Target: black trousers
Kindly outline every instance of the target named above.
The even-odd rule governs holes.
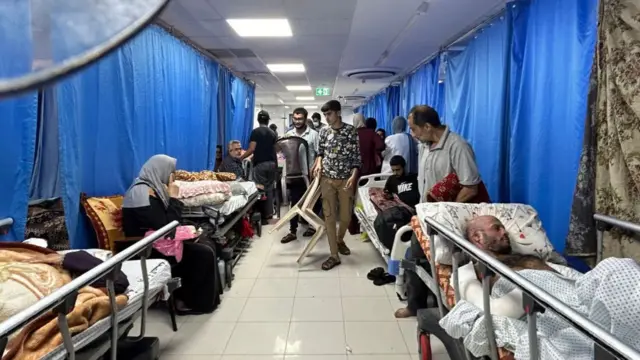
[[[289,193],[290,203],[292,207],[300,201],[307,189],[307,186],[303,179],[291,179],[287,184],[287,188]],[[298,228],[299,222],[305,223],[307,222],[303,219],[296,216],[290,220],[290,231],[292,234],[296,234]],[[321,216],[322,203],[320,198],[313,207],[314,212],[320,216]]]
[[[432,295],[432,293],[423,281],[419,278],[417,274],[411,271],[406,271],[405,274],[407,282],[407,308],[415,315],[419,309],[423,309],[428,307],[428,297]],[[411,246],[408,255],[408,260],[426,260],[426,256],[415,235],[413,235],[411,241]],[[427,272],[431,273],[430,267],[426,267]]]

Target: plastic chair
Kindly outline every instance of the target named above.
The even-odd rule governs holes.
[[[319,183],[321,181],[316,177],[302,197],[299,202],[290,209],[285,216],[280,219],[270,232],[271,233],[278,230],[295,216],[299,216],[303,218],[316,229],[316,232],[304,249],[297,261],[300,265],[305,256],[306,257],[315,246],[321,236],[325,233],[326,229],[324,221],[313,211],[313,206],[318,200],[321,194]]]
[[[284,155],[285,159],[285,163],[283,169],[282,189],[285,200],[288,198],[286,184],[288,180],[297,179],[303,179],[308,189],[310,182],[309,178],[310,166],[308,157],[309,151],[309,146],[307,142],[303,137],[291,136],[278,139],[276,143],[276,149]]]

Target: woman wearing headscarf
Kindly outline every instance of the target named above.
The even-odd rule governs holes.
[[[418,151],[417,145],[415,141],[407,131],[408,122],[403,116],[398,116],[393,120],[392,125],[393,135],[388,136],[385,140],[386,149],[383,153],[384,159],[382,166],[382,173],[391,173],[390,161],[392,157],[398,155],[403,157],[406,161],[406,165],[405,172],[408,174],[417,173]]]
[[[125,195],[123,201],[122,218],[123,230],[127,238],[134,237],[143,237],[150,230],[157,230],[175,220],[179,221],[182,217],[183,203],[177,199],[177,188],[173,183],[173,174],[176,169],[176,159],[165,155],[154,155],[145,163]],[[197,314],[213,312],[220,301],[218,276],[217,265],[215,254],[209,246],[200,243],[184,241],[181,261],[177,262],[175,256],[166,256],[154,249],[151,257],[166,259],[172,266],[172,276],[181,278],[182,286],[174,292],[177,307],[180,314]],[[171,240],[175,236],[174,232],[167,235]]]
[[[355,114],[353,122],[354,127],[357,129],[361,156],[362,165],[360,169],[360,176],[364,176],[379,173],[379,166],[381,163],[380,155],[385,146],[382,140],[375,131],[377,124],[374,118],[370,118],[365,121],[363,114]]]

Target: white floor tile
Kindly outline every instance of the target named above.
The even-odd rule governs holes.
[[[291,318],[294,300],[293,298],[249,298],[239,319],[242,322],[289,322]]]
[[[352,298],[343,298],[342,301],[343,316],[345,321],[393,321],[395,320],[389,299],[385,297],[375,298],[366,298],[354,297]]]
[[[224,294],[224,298],[232,297],[236,297],[247,298],[249,295],[257,279],[235,279],[232,283],[230,288]]]
[[[348,360],[347,356],[345,355],[286,355],[284,359],[285,360]]]
[[[347,343],[354,355],[367,354],[409,354],[406,344],[397,322],[345,322],[345,330]]]
[[[281,355],[223,355],[221,359],[222,360],[283,360],[283,356]]]
[[[222,354],[233,331],[236,323],[228,322],[211,322],[202,323],[196,322],[191,322],[187,323],[181,327],[179,332],[175,335],[163,353],[168,354],[193,355],[207,355]]]
[[[297,278],[264,279],[258,278],[255,283],[249,297],[260,298],[293,298],[295,294],[297,282]]]
[[[158,359],[163,360],[223,360],[223,359],[221,355],[187,355],[181,354],[177,355],[173,354],[161,354],[160,358]]]
[[[316,297],[340,297],[341,294],[340,289],[340,279],[336,277],[334,278],[299,278],[298,281],[295,297],[305,297],[309,298]]]
[[[248,298],[232,297],[224,297],[221,303],[213,313],[200,315],[186,316],[185,319],[186,322],[199,322],[201,323],[213,321],[218,322],[237,322]]]
[[[343,321],[342,307],[340,298],[336,297],[320,298],[303,298],[297,297],[294,302],[292,321],[300,322],[323,321],[323,322],[332,321]]]
[[[345,343],[344,322],[294,322],[290,324],[289,335],[287,342],[286,354],[323,354],[327,355],[332,354],[345,354],[346,350]]]
[[[343,298],[350,297],[382,297],[387,298],[387,294],[383,287],[373,285],[372,281],[365,278],[340,278],[341,294]]]
[[[413,360],[411,355],[349,355],[347,360]]]
[[[280,354],[284,355],[287,343],[287,337],[289,330],[289,323],[283,322],[279,323],[239,323],[237,324],[224,353],[226,355],[276,355]]]

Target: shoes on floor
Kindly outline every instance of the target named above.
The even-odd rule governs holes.
[[[367,278],[372,281],[375,286],[381,286],[392,283],[395,283],[396,277],[388,273],[381,267],[378,267],[373,269],[367,274]]]

